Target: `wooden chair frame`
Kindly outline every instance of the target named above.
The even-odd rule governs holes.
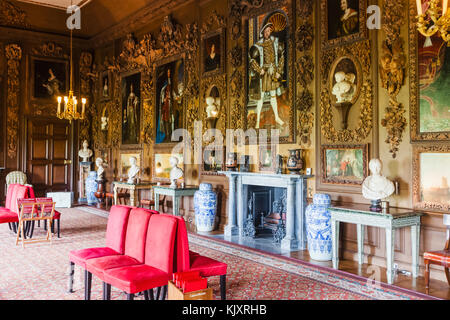
[[[26,245],[24,244],[44,242],[48,242],[52,243],[52,223],[55,212],[55,202],[51,201],[33,202],[26,202],[24,203],[20,203],[19,208],[19,221],[16,240],[16,244],[17,246],[21,240],[23,248]],[[31,239],[26,239],[24,228],[24,224],[29,221],[31,222],[36,221],[43,221],[47,223],[47,234],[45,238]],[[27,207],[31,207],[31,213],[26,213],[24,212]],[[51,212],[48,212],[50,205],[51,207]]]
[[[448,283],[450,286],[450,270],[449,272],[450,264],[446,263],[429,259],[424,259],[425,267],[425,278],[426,290],[426,294],[429,294],[430,272],[430,266],[431,264],[436,265],[443,266]],[[444,251],[450,251],[450,226],[447,226],[447,238],[446,243],[444,249]]]

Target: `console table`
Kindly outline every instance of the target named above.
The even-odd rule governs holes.
[[[305,250],[307,246],[305,218],[305,211],[307,203],[307,189],[306,180],[314,176],[287,174],[275,174],[255,173],[231,171],[220,171],[219,173],[227,176],[229,180],[228,219],[228,223],[226,227],[224,236],[229,239],[234,236],[244,237],[244,227],[247,217],[248,209],[247,205],[248,199],[248,185],[281,188],[287,188],[286,211],[286,234],[284,238],[281,242],[281,248],[288,251]]]
[[[173,199],[173,215],[179,216],[179,208],[180,198],[184,196],[194,196],[195,192],[200,189],[196,186],[187,186],[184,188],[172,188],[169,186],[153,186],[154,197],[155,203],[155,210],[158,211],[159,209],[159,196],[162,195],[171,196]]]
[[[147,190],[152,189],[152,187],[156,185],[156,183],[150,182],[142,182],[135,184],[133,184],[125,182],[114,181],[113,183],[114,197],[114,204],[116,205],[118,202],[118,194],[117,190],[120,188],[125,189],[130,191],[130,206],[139,206],[138,190]]]
[[[332,206],[329,210],[331,214],[332,240],[332,253],[333,268],[338,270],[339,262],[339,228],[340,222],[351,223],[356,224],[357,228],[358,256],[358,261],[360,265],[363,263],[364,253],[364,226],[370,226],[384,228],[386,232],[386,245],[387,275],[388,283],[392,284],[395,276],[393,270],[395,230],[400,228],[407,227],[411,227],[412,261],[412,274],[415,279],[418,275],[419,271],[419,250],[420,228],[422,213],[407,209],[391,208],[386,212],[372,212],[367,204],[351,204],[343,206]]]

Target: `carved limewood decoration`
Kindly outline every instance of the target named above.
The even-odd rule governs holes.
[[[9,158],[13,159],[17,158],[17,154],[19,122],[19,112],[20,76],[20,65],[22,57],[22,50],[20,46],[16,44],[10,44],[5,47],[5,54],[7,61],[7,95],[6,99],[7,109],[7,153]]]
[[[401,0],[389,0],[384,2],[383,22],[382,24],[387,38],[382,43],[382,55],[380,65],[380,75],[382,87],[388,91],[389,97],[389,106],[386,108],[384,117],[381,121],[382,126],[386,127],[388,136],[385,142],[389,144],[393,158],[396,158],[400,142],[402,141],[403,133],[407,124],[407,120],[404,115],[406,110],[403,105],[397,101],[397,97],[401,89],[404,84],[406,68],[406,57],[403,47],[403,40],[400,35],[401,28],[405,23],[405,3]]]
[[[82,52],[80,58],[79,62],[80,70],[80,95],[88,99],[85,116],[85,119],[79,122],[79,141],[88,140],[92,146],[91,134],[92,130],[92,119],[95,114],[95,106],[93,97],[92,92],[92,82],[96,83],[95,80],[97,79],[96,74],[93,73],[93,55],[89,52]]]
[[[2,0],[0,3],[0,25],[7,26],[26,28],[30,27],[27,21],[27,17],[25,12],[15,5],[10,1],[6,0]]]
[[[67,59],[70,57],[65,53],[63,47],[53,42],[42,43],[39,47],[33,48],[32,47],[31,53],[32,55],[44,57],[60,58]]]
[[[297,21],[298,25],[296,34],[297,44],[296,50],[297,50],[296,74],[297,78],[297,95],[296,104],[298,115],[298,122],[299,144],[305,147],[311,146],[311,135],[313,131],[314,123],[314,107],[313,109],[314,99],[311,88],[314,78],[314,72],[313,43],[314,39],[313,16],[313,0],[307,1],[297,1]]]
[[[321,116],[321,131],[326,140],[334,143],[338,142],[355,143],[362,142],[368,137],[372,130],[373,126],[373,84],[371,78],[371,48],[369,39],[346,46],[337,47],[322,52],[321,57],[321,76],[322,80],[321,89],[321,100],[320,104]],[[331,73],[337,60],[342,59],[342,57],[352,57],[351,60],[356,61],[362,70],[357,76],[357,81],[361,82],[361,88],[359,100],[353,108],[359,106],[360,111],[356,128],[336,129],[333,111],[332,94],[329,82],[333,79]]]

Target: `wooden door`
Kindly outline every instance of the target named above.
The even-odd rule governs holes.
[[[26,159],[27,172],[31,180],[29,183],[33,185],[36,196],[44,196],[48,192],[72,191],[73,170],[72,165],[73,152],[72,151],[72,128],[70,122],[58,120],[28,119],[27,124],[27,136]]]

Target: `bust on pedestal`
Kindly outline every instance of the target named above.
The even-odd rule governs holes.
[[[85,185],[86,185],[86,179],[88,178],[92,163],[90,160],[93,154],[92,150],[88,148],[88,144],[87,140],[84,140],[82,149],[80,149],[78,154],[82,161],[80,162],[79,181],[79,194],[78,203],[84,203],[88,202],[87,197]]]
[[[137,165],[137,161],[136,157],[130,157],[130,159],[129,161],[131,166],[128,171],[128,178],[127,183],[132,184],[136,184],[139,176],[140,171],[140,167]]]
[[[395,187],[392,181],[381,175],[382,168],[382,164],[381,160],[377,159],[372,159],[369,163],[369,168],[371,175],[365,179],[363,183],[362,188],[363,197],[367,199],[371,200],[370,211],[380,212],[382,211],[381,204],[381,200],[390,196],[394,193]]]
[[[179,161],[177,157],[171,156],[173,157],[170,157],[169,161],[172,168],[170,174],[170,179],[171,183],[170,187],[173,188],[177,188],[177,180],[183,178],[184,173],[182,169],[178,167],[178,165]]]
[[[102,158],[97,158],[96,160],[97,172],[97,177],[96,181],[98,184],[97,192],[95,193],[95,197],[98,199],[97,208],[104,208],[105,206],[106,188],[106,184],[107,180],[105,178],[105,168],[106,166]]]

